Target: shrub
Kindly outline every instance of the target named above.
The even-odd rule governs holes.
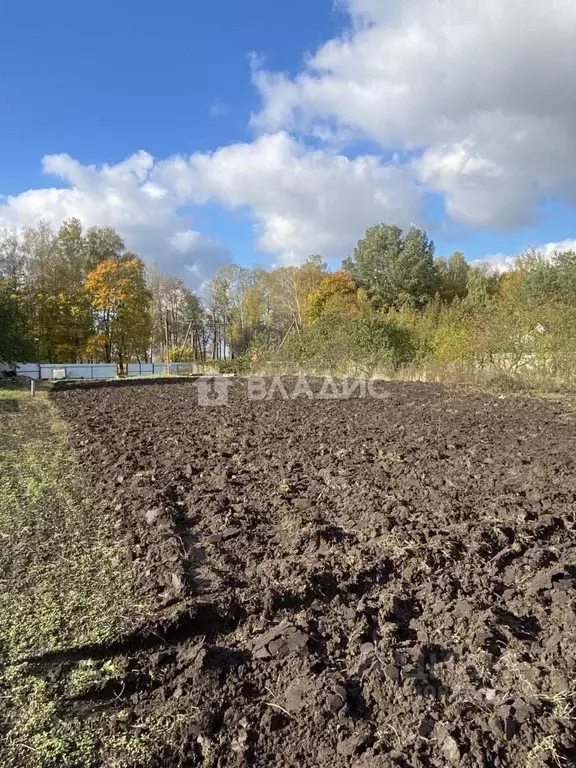
[[[249,373],[251,366],[251,360],[247,357],[236,357],[229,360],[211,361],[211,365],[217,368],[218,372],[222,374],[235,374],[239,375]]]
[[[301,332],[292,332],[275,356],[276,362],[289,363],[313,372],[330,372],[336,374],[354,373],[369,376],[378,371],[382,372],[395,370],[404,363],[410,362],[414,358],[416,346],[413,332],[408,328],[387,320],[385,316],[372,311],[357,316],[335,315],[325,315],[312,325]]]

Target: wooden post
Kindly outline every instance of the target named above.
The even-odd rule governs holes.
[[[32,397],[34,396],[35,392],[35,383],[34,379],[31,379],[30,384],[30,392]]]

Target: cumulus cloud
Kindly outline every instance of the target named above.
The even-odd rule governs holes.
[[[550,261],[555,254],[570,251],[576,251],[576,239],[568,239],[558,242],[551,242],[534,246],[530,248],[543,256]],[[503,272],[513,268],[517,259],[522,254],[517,254],[513,255],[500,252],[499,253],[491,254],[472,263],[477,264],[481,263],[488,264],[498,271]]]
[[[211,153],[196,153],[188,157],[174,156],[158,162],[146,152],[139,152],[114,166],[83,165],[67,155],[51,155],[43,158],[44,171],[60,178],[68,186],[31,190],[19,195],[0,199],[0,227],[23,227],[45,219],[57,226],[68,217],[77,216],[86,226],[109,224],[121,234],[129,248],[193,284],[200,284],[221,264],[234,258],[225,245],[190,228],[188,220],[180,210],[213,202],[231,210],[245,211],[254,223],[258,247],[282,263],[301,263],[310,253],[319,252],[328,258],[346,256],[365,226],[379,220],[393,220],[406,225],[416,217],[421,194],[408,169],[369,155],[351,159],[330,149],[309,151],[285,132],[260,137],[253,142],[233,144]]]
[[[191,286],[197,286],[221,264],[233,259],[225,244],[213,240],[190,228],[188,219],[180,213],[180,204],[174,190],[158,185],[154,180],[156,164],[153,157],[145,152],[138,152],[117,165],[83,165],[65,154],[46,156],[43,161],[44,171],[61,179],[67,186],[63,188],[54,187],[30,190],[19,195],[0,198],[0,227],[17,228],[37,224],[41,218],[57,226],[70,217],[78,217],[86,226],[109,225],[115,228],[123,238],[128,248],[137,252],[163,269],[184,278]]]
[[[534,247],[536,251],[549,258],[555,255],[555,254],[570,251],[576,251],[576,239],[567,239],[557,242],[553,242]]]
[[[513,227],[529,223],[542,201],[576,202],[576,104],[572,92],[576,74],[576,58],[570,55],[576,41],[576,4],[565,0],[337,0],[349,12],[349,28],[307,57],[296,76],[266,70],[261,60],[252,58],[252,77],[262,99],[261,109],[252,116],[255,140],[222,147],[212,152],[156,159],[142,151],[115,165],[85,166],[65,154],[45,157],[44,170],[61,178],[66,186],[34,190],[0,200],[0,225],[26,225],[45,217],[55,223],[76,215],[87,224],[111,224],[122,234],[128,246],[191,281],[200,281],[232,256],[225,246],[194,229],[185,213],[210,202],[245,214],[253,221],[257,246],[280,263],[297,263],[314,251],[333,259],[348,254],[366,226],[382,220],[403,225],[423,221],[421,203],[426,192],[439,193],[452,220],[472,226]],[[356,156],[359,141],[367,141],[371,154]],[[220,114],[222,105],[216,100],[211,114]]]
[[[283,131],[261,137],[251,143],[234,144],[211,153],[197,153],[188,158],[173,158],[159,164],[154,177],[163,187],[174,190],[182,202],[206,203],[215,202],[230,209],[246,209],[254,221],[260,250],[276,255],[282,263],[299,263],[312,252],[319,252],[327,257],[346,256],[366,226],[380,220],[392,220],[407,225],[417,215],[420,193],[407,170],[395,164],[385,164],[379,158],[369,155],[350,159],[329,149],[309,151]]]
[[[539,201],[551,197],[573,203],[576,196],[576,180],[572,159],[576,152],[576,104],[572,94],[576,73],[576,59],[569,54],[576,42],[576,4],[568,0],[418,0],[348,0],[344,3],[350,14],[352,26],[343,36],[329,41],[308,58],[302,71],[294,78],[255,67],[254,81],[264,99],[261,111],[252,118],[259,131],[288,130],[308,135],[332,129],[349,131],[387,148],[402,148],[413,154],[412,171],[427,189],[444,194],[448,213],[456,220],[473,225],[513,226],[529,222]]]

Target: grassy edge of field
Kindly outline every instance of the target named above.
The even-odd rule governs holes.
[[[88,715],[80,721],[74,715],[74,699],[117,678],[120,687],[124,670],[114,659],[80,661],[70,665],[40,669],[25,659],[81,646],[106,643],[137,627],[147,606],[140,605],[134,590],[131,566],[123,541],[118,535],[111,515],[94,515],[83,472],[68,444],[68,427],[49,398],[46,386],[33,397],[25,390],[9,387],[0,390],[0,764],[5,768],[37,768],[104,765],[114,768],[147,764],[169,736],[170,724],[150,712],[135,723],[132,715],[117,708]]]
[[[335,367],[316,367],[287,363],[270,362],[265,365],[256,364],[248,370],[240,369],[232,374],[244,378],[254,377],[295,376],[342,379],[360,379],[396,382],[438,384],[494,396],[514,396],[545,399],[576,400],[576,384],[570,384],[552,376],[544,376],[531,372],[509,372],[497,368],[481,371],[465,366],[433,365],[404,365],[395,370],[376,367],[366,367],[339,365]],[[231,371],[234,366],[225,366],[224,370]]]

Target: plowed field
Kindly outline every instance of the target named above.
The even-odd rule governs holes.
[[[576,419],[568,404],[539,400],[488,397],[433,385],[381,382],[388,398],[249,400],[245,381],[234,380],[227,407],[199,407],[195,382],[136,382],[63,388],[52,397],[71,428],[73,444],[96,494],[93,515],[113,509],[143,600],[154,607],[139,630],[110,644],[73,649],[36,660],[41,668],[71,667],[83,661],[113,658],[123,677],[67,702],[73,715],[94,720],[118,709],[113,736],[130,727],[131,719],[154,709],[173,716],[176,724],[156,766],[238,766],[318,768],[341,766],[493,766],[576,765],[576,540]]]

